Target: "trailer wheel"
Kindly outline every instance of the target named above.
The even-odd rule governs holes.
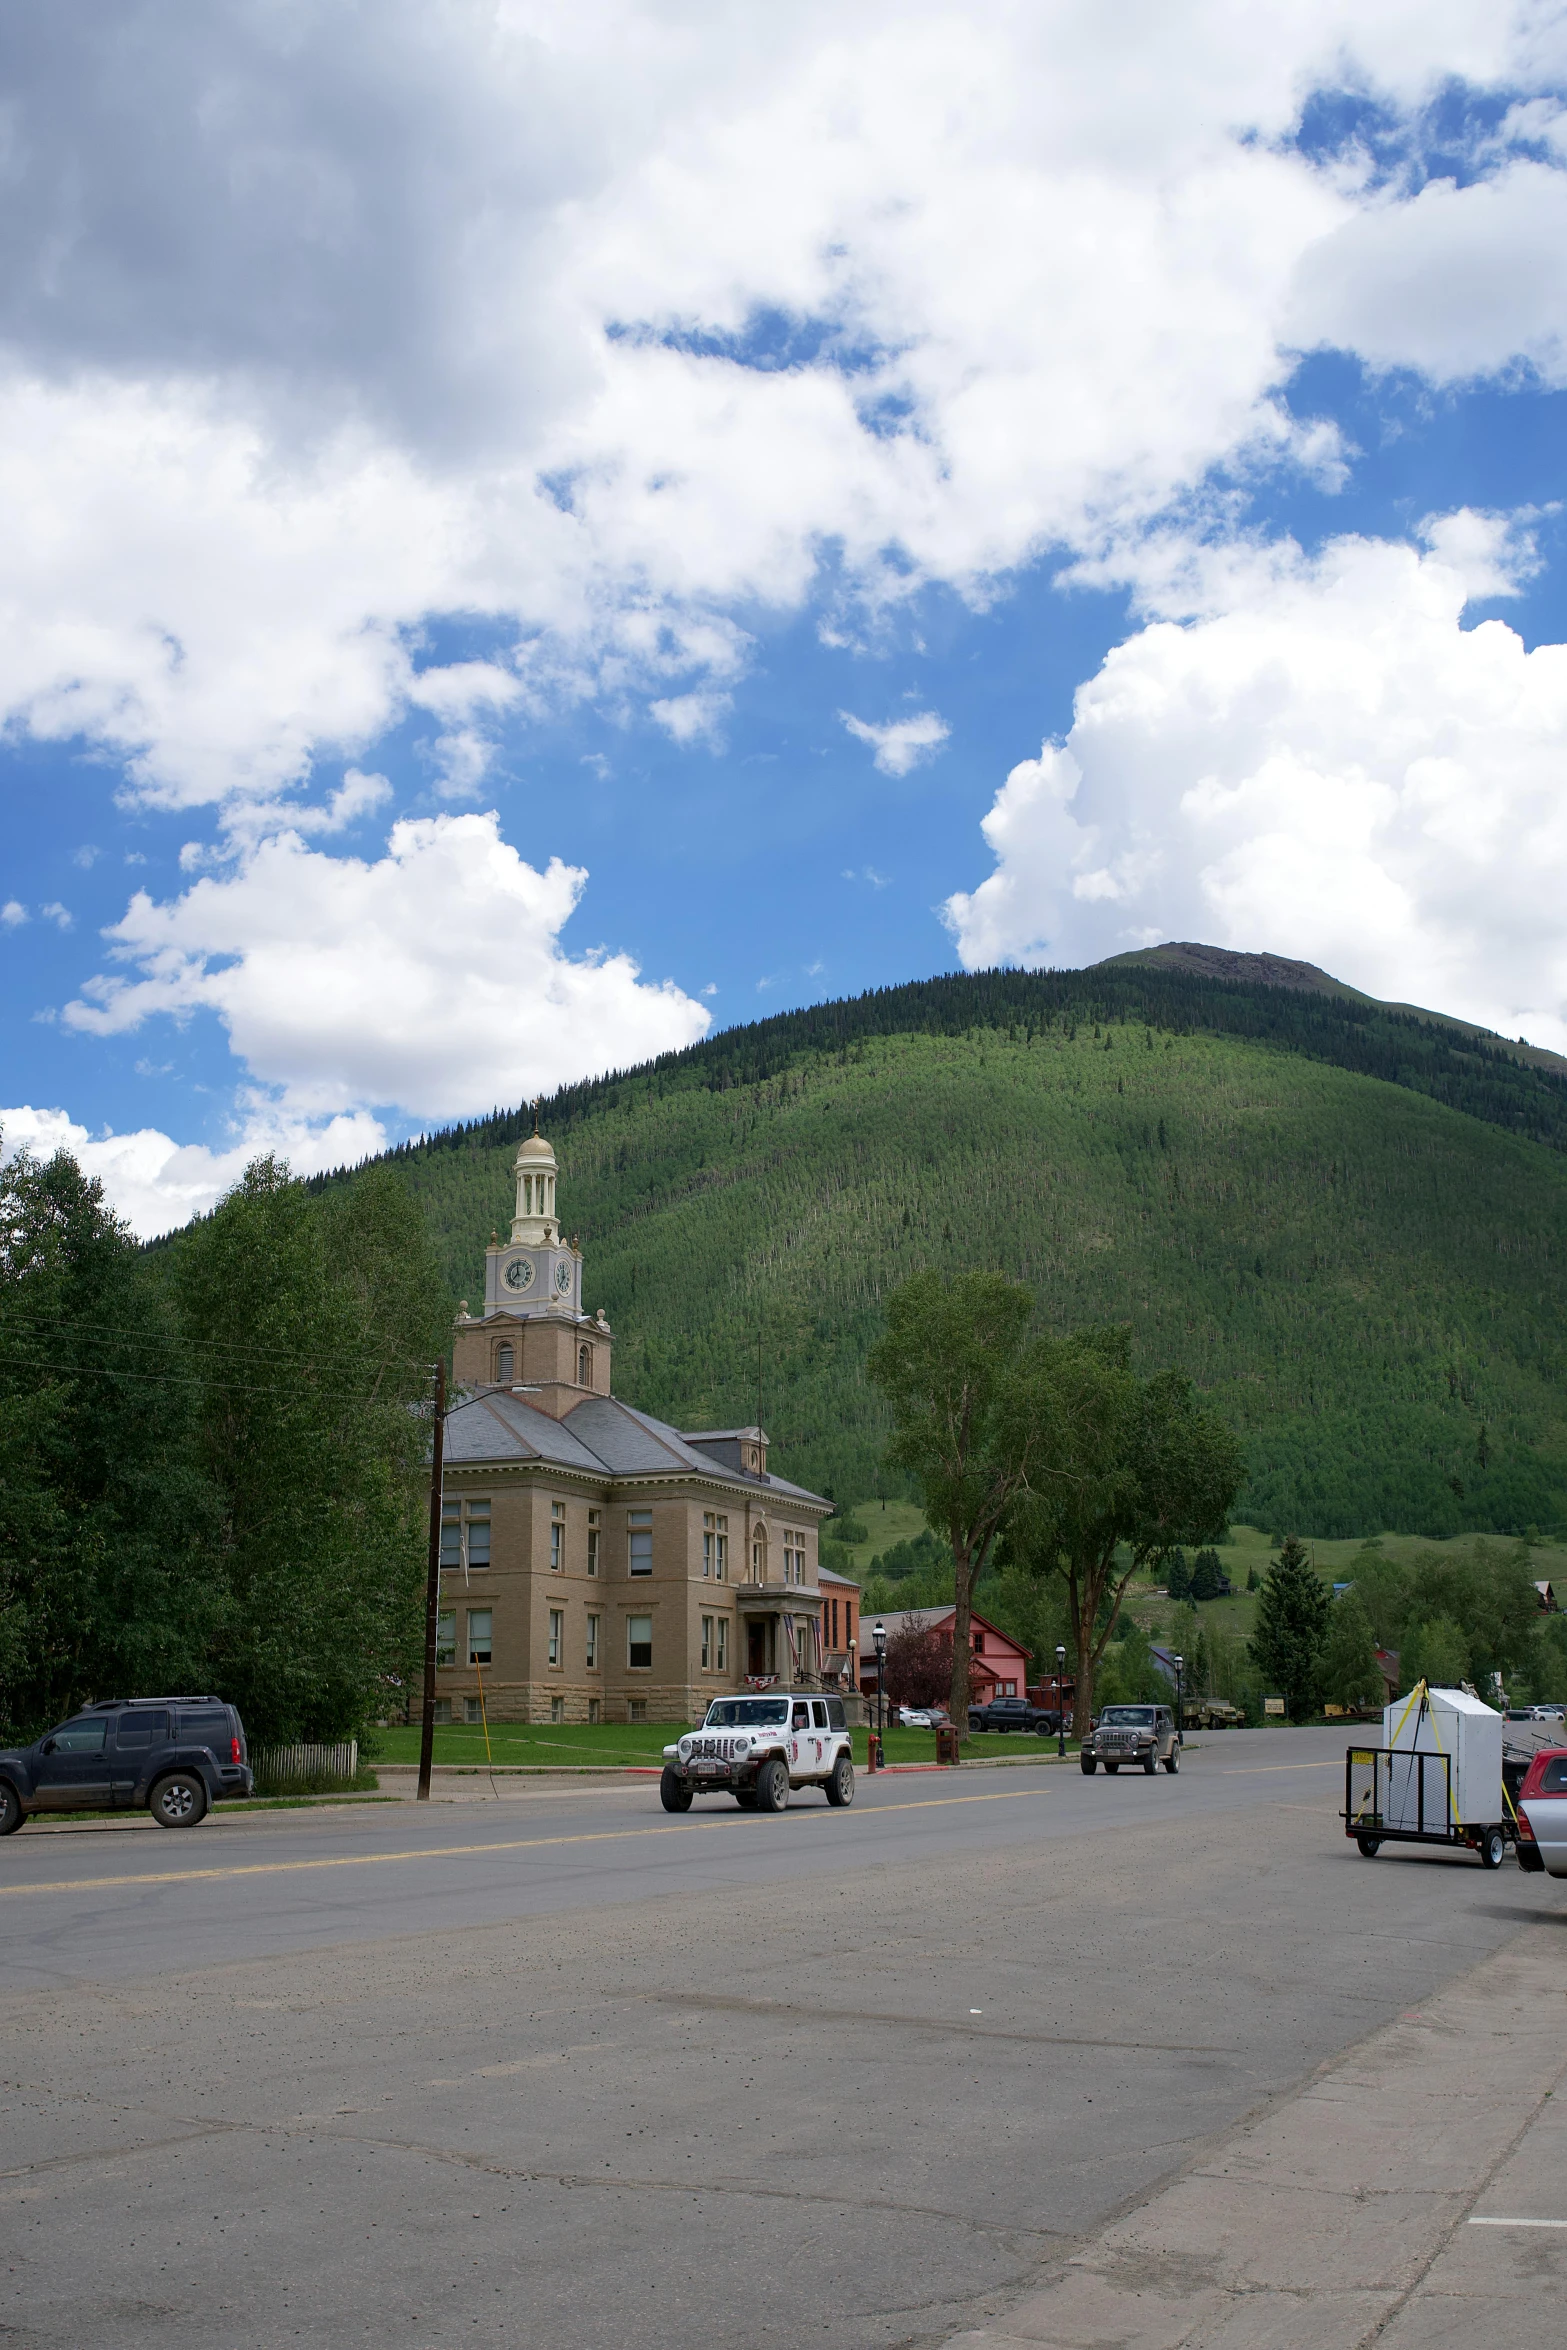
[[[1479,1848],[1482,1865],[1488,1870],[1497,1870],[1503,1865],[1507,1847],[1505,1830],[1497,1824],[1485,1829]]]
[[[1380,1848],[1380,1839],[1374,1836],[1360,1835],[1357,1839],[1357,1844],[1360,1855],[1368,1859],[1375,1859]]]

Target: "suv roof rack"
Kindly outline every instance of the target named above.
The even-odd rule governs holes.
[[[95,1701],[82,1709],[86,1713],[117,1710],[135,1705],[208,1704],[227,1704],[223,1699],[210,1695],[175,1695],[135,1698],[116,1698],[111,1700]]]

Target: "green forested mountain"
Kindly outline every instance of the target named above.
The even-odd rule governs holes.
[[[885,991],[737,1029],[646,1068],[561,1093],[541,1114],[561,1159],[561,1212],[588,1252],[586,1299],[615,1325],[617,1391],[687,1426],[752,1418],[760,1401],[783,1467],[851,1502],[875,1493],[884,1429],[862,1368],[888,1288],[917,1267],[995,1266],[1030,1282],[1049,1325],[1127,1320],[1141,1364],[1182,1364],[1245,1435],[1252,1467],[1242,1515],[1322,1537],[1397,1528],[1430,1535],[1566,1522],[1567,1075],[1547,1057],[1424,1014],[1342,993],[1133,959],[1083,972],[978,974]],[[510,1159],[526,1122],[520,1110],[431,1137],[394,1154],[427,1207],[455,1295],[479,1297],[485,1239],[511,1215]]]

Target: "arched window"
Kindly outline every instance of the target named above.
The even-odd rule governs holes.
[[[753,1568],[753,1581],[763,1585],[767,1579],[767,1546],[765,1532],[758,1527],[753,1534],[752,1564]]]
[[[592,1351],[588,1345],[584,1344],[579,1347],[578,1362],[578,1384],[584,1387],[590,1387],[592,1383]]]
[[[495,1374],[497,1383],[508,1384],[514,1379],[514,1349],[509,1343],[502,1343],[497,1348]]]

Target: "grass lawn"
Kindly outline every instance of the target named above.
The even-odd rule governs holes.
[[[664,1745],[679,1737],[680,1725],[526,1725],[509,1723],[491,1725],[490,1752],[496,1765],[565,1769],[587,1766],[658,1766]],[[437,1727],[434,1738],[434,1759],[437,1764],[485,1767],[486,1757],[482,1727],[467,1724]],[[893,1729],[885,1734],[887,1762],[934,1762],[936,1742],[932,1731]],[[377,1762],[417,1763],[419,1748],[419,1729],[399,1726],[376,1732]],[[1004,1756],[1015,1752],[1028,1753],[1048,1742],[1021,1738],[978,1738],[965,1742],[968,1755]],[[857,1766],[866,1765],[866,1731],[853,1732]]]
[[[863,1545],[850,1546],[853,1565],[851,1572],[862,1580],[868,1572],[873,1558],[898,1543],[912,1539],[928,1528],[923,1509],[915,1503],[899,1500],[869,1501],[854,1505],[852,1515],[868,1528],[869,1538]]]

